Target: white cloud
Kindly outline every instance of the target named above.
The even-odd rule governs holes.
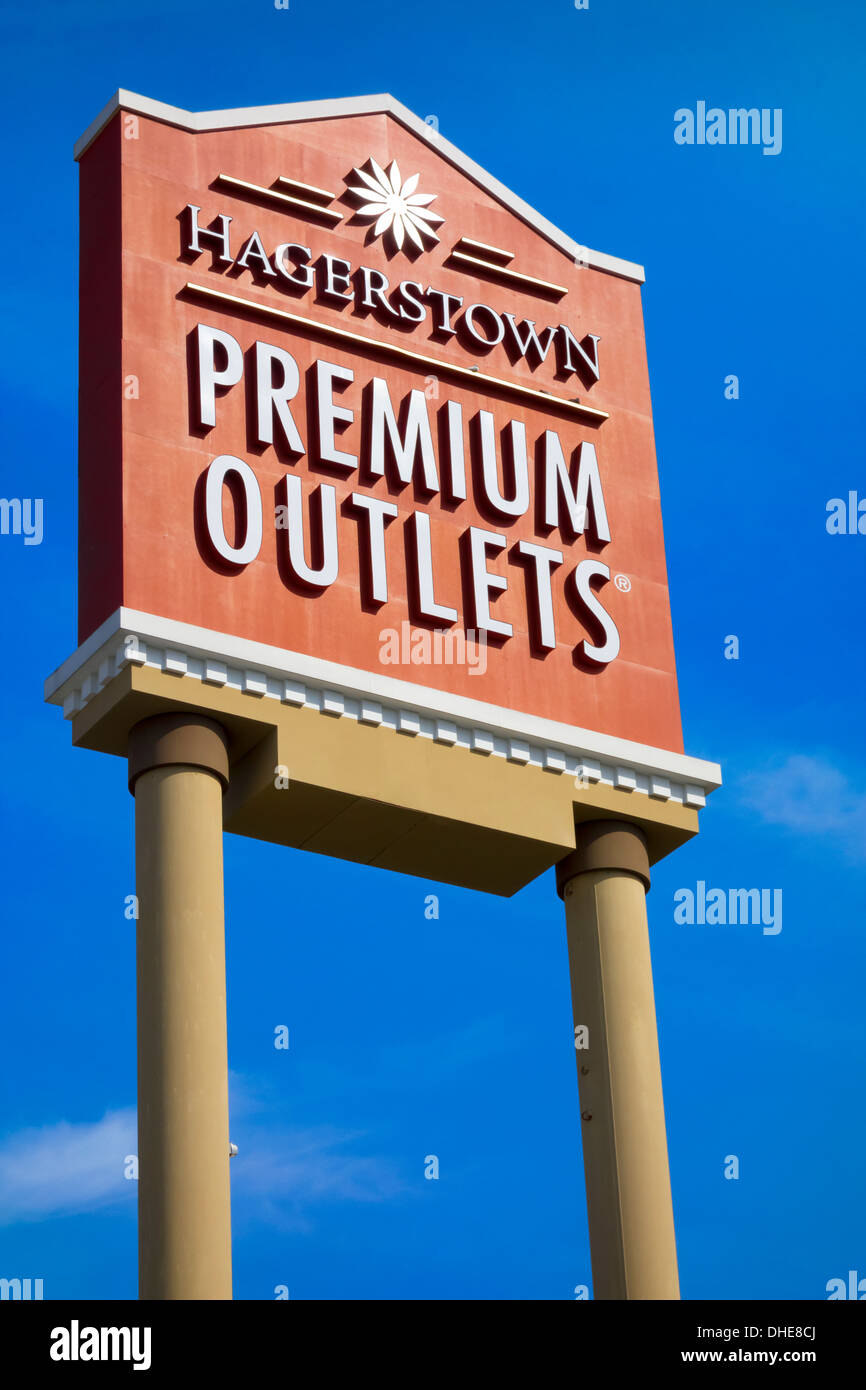
[[[137,1185],[123,1177],[125,1155],[136,1152],[136,1117],[132,1108],[107,1113],[99,1122],[74,1124],[63,1121],[48,1126],[23,1130],[0,1141],[0,1225],[52,1216],[73,1214],[133,1198]]]
[[[238,1136],[242,1153],[232,1161],[233,1202],[238,1199],[244,1218],[274,1222],[285,1227],[308,1227],[307,1214],[320,1205],[336,1202],[368,1203],[386,1201],[407,1189],[390,1159],[351,1151],[364,1134],[325,1126],[283,1130],[271,1128],[267,1119],[267,1105],[257,1099],[239,1107],[249,1118]],[[0,1141],[0,1226],[77,1214],[135,1199],[138,1183],[123,1176],[125,1157],[137,1152],[136,1111],[131,1108],[108,1113],[95,1123],[59,1123],[21,1131]],[[234,1092],[248,1098],[257,1088],[248,1079],[233,1075]]]
[[[327,1126],[281,1132],[258,1132],[248,1135],[237,1160],[233,1160],[233,1194],[281,1204],[287,1203],[295,1210],[329,1202],[381,1202],[402,1192],[406,1186],[391,1161],[374,1155],[361,1155],[346,1149],[365,1137],[360,1132],[340,1131]]]
[[[856,789],[840,769],[828,761],[804,755],[792,755],[783,764],[750,774],[741,779],[745,803],[758,812],[764,821],[803,835],[832,837],[847,856],[860,859],[866,849],[866,794]]]

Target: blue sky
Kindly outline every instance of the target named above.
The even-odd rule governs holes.
[[[866,834],[863,603],[866,536],[827,534],[827,501],[866,489],[862,436],[862,98],[865,13],[858,4],[734,0],[723,7],[593,0],[585,12],[564,1],[421,7],[262,0],[61,4],[3,7],[6,236],[5,330],[2,338],[3,496],[45,498],[43,544],[0,535],[4,636],[0,1021],[0,1276],[43,1277],[46,1297],[135,1297],[135,1185],[123,1178],[123,1156],[135,1150],[134,939],[123,901],[133,890],[133,809],[122,761],[74,749],[58,709],[42,705],[42,680],[75,646],[76,171],[71,146],[118,85],[193,110],[389,91],[579,242],[646,265],[644,303],[686,751],[722,762],[725,786],[710,798],[699,837],[657,867],[648,899],[682,1289],[684,1298],[824,1298],[828,1279],[866,1268],[863,1093],[864,853]],[[568,1299],[590,1276],[564,926],[550,873],[507,902],[227,836],[227,911],[236,1298],[353,1298]],[[673,112],[697,104],[783,109],[783,150],[676,145]],[[683,926],[673,921],[674,891],[697,884],[783,889],[783,928]],[[440,920],[425,920],[424,898],[439,893]],[[425,1155],[439,1156],[440,1180],[424,1180]],[[272,1047],[278,1024],[290,1027],[289,1052]],[[740,1158],[739,1180],[722,1176],[728,1154]],[[740,638],[739,660],[723,657],[728,634]],[[724,399],[727,375],[739,377],[739,400]]]

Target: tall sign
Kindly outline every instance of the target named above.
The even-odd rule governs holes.
[[[81,187],[79,506],[79,648],[48,682],[46,697],[64,706],[76,743],[128,757],[141,818],[144,786],[172,783],[166,769],[200,769],[226,830],[508,895],[556,863],[563,893],[613,871],[646,886],[650,864],[697,831],[697,813],[719,770],[683,752],[640,295],[641,267],[577,245],[389,96],[196,115],[120,92],[77,145]],[[155,793],[143,857],[163,884],[170,870],[153,848],[171,812]]]

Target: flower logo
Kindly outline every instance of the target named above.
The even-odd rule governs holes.
[[[349,191],[364,201],[355,216],[370,219],[377,218],[373,232],[374,236],[389,234],[396,249],[400,250],[408,239],[420,251],[425,250],[424,236],[436,243],[439,239],[431,224],[441,224],[445,219],[429,210],[429,205],[438,196],[415,193],[420,177],[416,172],[403,183],[397,161],[392,161],[387,172],[371,157],[369,161],[372,174],[356,167],[353,171],[363,186],[349,186]]]

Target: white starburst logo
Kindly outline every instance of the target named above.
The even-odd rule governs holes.
[[[356,167],[353,171],[363,186],[349,186],[349,191],[364,201],[356,211],[356,216],[369,219],[377,218],[373,232],[374,236],[389,235],[397,249],[401,249],[407,239],[420,251],[425,250],[424,237],[436,242],[440,239],[431,224],[441,224],[445,219],[429,210],[429,205],[437,195],[415,193],[420,177],[416,172],[403,183],[397,161],[392,161],[387,172],[371,157],[369,161],[372,174]]]

